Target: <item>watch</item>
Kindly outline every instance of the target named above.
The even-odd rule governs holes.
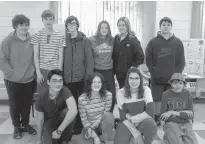
[[[59,136],[60,135],[62,134],[62,131],[57,129],[56,132]]]

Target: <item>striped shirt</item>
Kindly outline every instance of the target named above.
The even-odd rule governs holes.
[[[110,111],[110,110],[112,103],[112,95],[111,93],[107,91],[106,95],[106,99],[104,100],[101,99],[100,96],[93,96],[89,99],[86,94],[86,93],[83,94],[79,97],[78,102],[79,111],[82,123],[84,127],[85,128],[89,127],[97,121],[101,121],[102,117],[103,117],[104,113]]]
[[[51,70],[54,69],[59,68],[59,49],[60,49],[66,46],[65,42],[65,38],[61,32],[55,31],[50,35],[47,34],[44,29],[41,30],[32,36],[31,43],[34,45],[38,45],[39,47],[39,65],[41,69]]]

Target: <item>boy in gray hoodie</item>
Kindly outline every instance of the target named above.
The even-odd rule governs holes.
[[[35,71],[33,57],[33,50],[32,46],[30,42],[31,38],[28,32],[30,21],[30,19],[23,15],[16,15],[12,20],[12,24],[15,32],[10,33],[7,37],[2,40],[0,51],[0,69],[3,71],[5,84],[7,90],[9,101],[10,113],[12,121],[14,128],[13,138],[18,139],[22,138],[22,132],[27,132],[30,134],[34,135],[37,133],[35,129],[29,125],[30,108],[31,106],[34,91],[36,86],[35,77]]]

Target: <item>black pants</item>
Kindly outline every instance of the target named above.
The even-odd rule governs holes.
[[[16,127],[20,127],[21,124],[26,125],[29,123],[30,111],[32,101],[34,92],[36,87],[36,82],[34,79],[32,82],[24,83],[17,83],[6,80],[4,80],[7,91],[7,92],[9,99],[9,103],[10,113],[12,121],[13,126]]]
[[[66,84],[65,85],[71,92],[75,99],[77,106],[78,108],[78,99],[81,94],[82,94],[84,87],[84,81],[80,81],[82,82],[77,82]],[[82,129],[83,127],[81,121],[81,119],[79,113],[78,113],[76,117],[76,121],[74,129]]]
[[[116,90],[114,78],[113,71],[112,69],[104,70],[98,70],[96,69],[93,71],[101,73],[103,75],[105,82],[106,89],[112,93],[112,101],[111,112],[113,111],[115,103],[116,103]]]
[[[63,109],[60,113],[59,117],[54,120],[54,119],[45,120],[43,127],[43,136],[44,144],[60,144],[64,141],[68,143],[70,140],[71,142],[73,128],[74,128],[75,119],[66,127],[61,136],[60,139],[52,139],[52,135],[53,131],[55,131],[57,129],[64,119],[66,114],[68,110],[66,107],[65,109]]]
[[[117,77],[118,83],[121,90],[122,86],[123,88],[125,83],[125,78],[119,78]]]

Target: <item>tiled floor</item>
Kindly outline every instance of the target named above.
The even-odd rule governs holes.
[[[10,120],[9,110],[8,106],[2,105],[0,105],[0,144],[35,144],[36,138],[36,136],[29,136],[28,134],[24,133],[23,135],[23,139],[19,140],[13,140],[12,136],[13,128],[11,124],[11,118]],[[204,113],[205,109],[205,104],[194,104],[195,117],[194,121],[194,125],[193,127],[195,131],[199,144],[205,144],[205,117]],[[159,144],[162,142],[160,142],[163,136],[163,132],[162,127],[159,127],[158,130],[158,134],[153,144]],[[80,136],[79,135],[77,136],[73,136],[71,143],[74,144],[81,144],[83,143],[78,140],[80,140]],[[31,119],[30,124],[34,126],[36,129],[35,116],[33,119],[31,116]]]

